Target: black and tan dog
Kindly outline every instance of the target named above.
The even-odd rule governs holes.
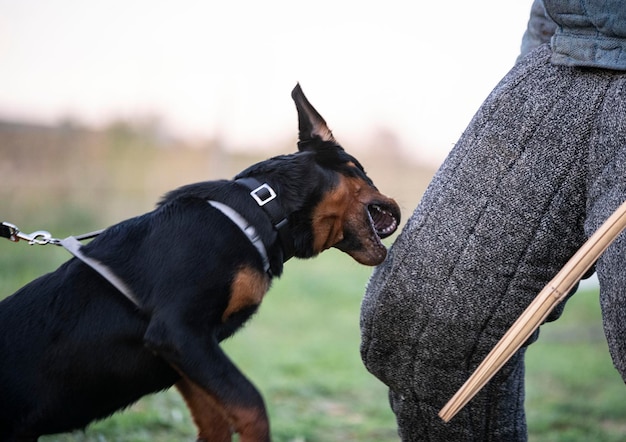
[[[221,350],[219,342],[231,335],[256,311],[273,278],[282,274],[284,262],[292,256],[306,259],[334,246],[364,265],[378,265],[387,255],[381,239],[395,232],[401,215],[396,202],[378,192],[358,161],[337,144],[326,124],[297,86],[292,93],[299,114],[299,152],[263,161],[240,173],[234,181],[214,181],[189,185],[169,193],[153,212],[114,225],[81,249],[84,255],[100,263],[126,285],[136,305],[80,259],[73,258],[52,273],[40,277],[0,303],[0,441],[34,441],[41,435],[75,430],[122,409],[147,394],[176,385],[184,397],[199,431],[199,440],[229,442],[234,431],[245,442],[270,440],[269,424],[261,395]]]

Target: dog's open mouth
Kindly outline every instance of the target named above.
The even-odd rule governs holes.
[[[393,234],[397,230],[399,223],[399,216],[391,207],[387,207],[379,204],[369,204],[367,207],[371,223],[375,231],[379,238],[383,239]]]

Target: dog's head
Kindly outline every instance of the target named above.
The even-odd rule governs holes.
[[[400,209],[394,200],[380,193],[357,159],[350,155],[339,145],[325,121],[306,98],[298,84],[291,93],[298,112],[299,128],[298,151],[312,156],[315,162],[317,171],[313,178],[317,180],[318,189],[314,193],[318,200],[306,216],[310,221],[312,236],[311,241],[312,253],[316,254],[330,247],[334,247],[348,254],[360,263],[367,265],[378,265],[386,258],[387,250],[380,240],[395,233],[400,221]]]
[[[252,166],[238,175],[237,178],[254,176],[271,184],[279,196],[281,205],[287,214],[293,238],[294,256],[301,258],[312,257],[331,247],[338,248],[353,257],[357,262],[367,265],[378,265],[386,259],[387,250],[380,240],[396,232],[400,221],[400,209],[394,200],[380,193],[357,159],[350,155],[338,144],[324,120],[309,102],[298,84],[291,93],[298,111],[299,129],[298,153],[279,156]]]

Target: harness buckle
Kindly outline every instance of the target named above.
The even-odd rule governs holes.
[[[266,183],[265,183],[250,192],[250,194],[255,200],[259,206],[263,206],[269,202],[276,198],[277,195],[273,188]]]

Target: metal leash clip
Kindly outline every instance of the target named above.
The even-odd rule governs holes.
[[[51,243],[55,244],[59,241],[51,237],[51,233],[47,231],[41,230],[36,231],[29,234],[20,231],[18,227],[10,223],[6,222],[2,222],[2,226],[8,231],[7,239],[17,243],[19,240],[23,240],[27,241],[31,245],[45,245]]]

